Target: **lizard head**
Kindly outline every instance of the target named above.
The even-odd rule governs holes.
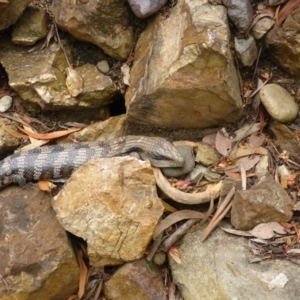
[[[138,154],[145,160],[149,160],[152,166],[160,168],[171,167],[180,167],[184,165],[185,161],[174,145],[165,139],[164,138],[152,137],[150,142],[152,146],[144,152]]]

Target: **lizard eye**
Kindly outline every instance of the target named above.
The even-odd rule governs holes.
[[[169,159],[164,156],[158,153],[159,152],[151,151],[153,152],[149,152],[149,157],[156,160],[167,160]]]

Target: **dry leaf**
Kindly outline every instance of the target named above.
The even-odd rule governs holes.
[[[40,190],[47,192],[51,192],[52,189],[56,188],[56,185],[54,184],[50,181],[45,180],[41,180],[38,182],[38,186]]]
[[[225,137],[223,132],[222,131],[218,131],[217,136],[216,134],[216,139],[215,143],[216,145],[216,149],[221,155],[226,156],[232,148],[232,142],[229,138]]]
[[[130,86],[129,80],[130,78],[130,68],[126,63],[122,65],[121,70],[121,71],[123,75],[123,81],[125,85]]]
[[[79,299],[81,299],[85,291],[85,287],[87,280],[88,274],[88,270],[83,259],[83,252],[81,249],[77,249],[77,253],[79,265],[80,271],[79,288],[78,295]]]
[[[260,128],[260,123],[253,123],[255,124],[246,125],[243,127],[239,129],[234,132],[235,133],[234,137],[232,137],[230,138],[231,142],[235,142],[239,141],[248,136],[252,134],[253,133],[258,132]]]
[[[182,264],[182,262],[180,258],[180,254],[177,248],[175,247],[170,247],[168,251],[169,254],[173,259],[176,263],[181,264]]]
[[[31,127],[23,125],[23,128],[28,131],[34,133],[36,133]],[[38,141],[39,140],[32,137],[29,137],[30,141],[32,144]]]
[[[164,206],[164,210],[167,211],[172,212],[172,213],[177,211],[177,209],[172,206],[164,201],[162,199],[161,201],[162,205]]]
[[[38,140],[38,141],[31,144],[29,144],[21,148],[16,150],[15,153],[17,152],[26,151],[37,148],[43,145],[48,143],[50,141],[48,140]]]
[[[262,133],[261,133],[257,132],[259,133],[254,133],[250,136],[248,140],[249,146],[253,148],[262,146],[264,144],[266,137],[266,135]]]
[[[252,148],[246,143],[243,143],[241,148],[239,144],[239,146],[237,150],[232,156],[231,158],[235,158],[236,159],[245,156],[254,155],[252,154],[268,155],[268,151],[267,149],[262,147]]]
[[[238,173],[234,173],[232,172],[227,170],[226,172],[225,170],[225,175],[231,178],[236,179],[241,179],[241,175]],[[256,173],[250,173],[246,174],[246,176],[247,178],[256,176]]]
[[[81,130],[78,128],[68,130],[58,131],[46,134],[42,134],[34,133],[31,132],[26,130],[19,127],[18,128],[19,130],[25,133],[29,136],[38,139],[45,140],[49,140],[64,136],[68,135],[72,133]]]
[[[248,237],[252,237],[253,235],[247,231],[243,231],[230,228],[220,227],[222,230],[228,233],[234,234],[235,235]]]
[[[187,180],[180,180],[178,181],[171,186],[173,186],[180,189],[185,188],[191,185],[192,183],[191,181]]]
[[[203,136],[202,142],[203,142],[210,145],[210,146],[215,147],[216,141],[216,136],[217,134],[215,133],[213,133],[208,135],[204,137]]]
[[[283,7],[280,11],[278,15],[278,20],[275,26],[274,27],[275,31],[277,31],[286,18],[294,11],[300,6],[300,1],[298,0],[289,0]]]
[[[235,172],[239,172],[240,170],[239,168],[242,166],[245,171],[247,171],[253,168],[260,160],[260,156],[258,155],[252,155],[250,156],[242,157],[237,160],[234,165],[230,165],[225,168],[224,170],[226,171]]]
[[[2,123],[1,125],[2,129],[12,136],[17,137],[15,138],[19,138],[28,139],[28,136],[21,134],[17,132],[8,126]]]
[[[192,210],[181,210],[175,212],[168,216],[159,223],[158,224],[155,228],[154,232],[153,233],[153,239],[155,240],[159,235],[162,232],[173,224],[185,219],[202,219],[206,216],[203,213]]]
[[[270,222],[268,223],[261,223],[251,230],[248,232],[250,233],[254,236],[261,239],[269,239],[275,236],[276,234],[277,233],[282,234],[286,234],[284,227],[277,222]]]

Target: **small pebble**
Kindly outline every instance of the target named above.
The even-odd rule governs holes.
[[[154,256],[153,260],[155,264],[159,266],[165,263],[166,259],[166,253],[164,252],[157,252]]]
[[[297,117],[298,113],[298,107],[293,98],[289,93],[289,92],[279,85],[277,84],[268,84],[261,88],[259,95],[262,103],[267,111],[273,119],[281,123],[285,123],[293,121]]]
[[[11,107],[12,103],[12,97],[8,96],[5,96],[1,98],[0,101],[0,112],[5,112]]]
[[[257,59],[258,51],[255,40],[252,36],[250,36],[246,39],[240,39],[234,38],[234,41],[235,49],[241,62],[244,66],[252,66],[256,59]]]
[[[107,61],[105,60],[103,60],[99,62],[98,61],[97,66],[98,70],[105,74],[109,72],[109,65]]]

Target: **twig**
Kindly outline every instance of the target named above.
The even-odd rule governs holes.
[[[231,200],[234,195],[235,191],[235,187],[232,187],[231,189],[222,203],[217,210],[214,216],[211,220],[207,227],[203,232],[201,236],[200,241],[203,242],[209,235],[214,229],[222,219],[227,213],[230,209],[232,205],[232,201]]]
[[[166,239],[162,245],[162,249],[165,251],[166,251],[180,239],[185,233],[189,231],[191,227],[199,221],[199,219],[191,219],[187,221],[176,230],[170,237]]]
[[[191,219],[187,221],[182,225],[168,238],[163,242],[162,247],[163,250],[168,251],[168,249],[178,241],[183,235],[189,231],[191,227],[199,221],[198,217],[197,219]],[[205,223],[211,214],[213,210],[214,206],[214,201],[213,197],[211,197],[210,206],[204,217],[199,224],[199,226],[200,226]]]
[[[146,259],[149,263],[151,261],[158,248],[160,245],[163,234],[163,233],[162,231],[159,235],[154,241],[150,248],[149,252],[146,257]]]
[[[66,50],[65,49],[61,42],[59,35],[57,26],[54,20],[53,23],[55,28],[56,34],[58,41],[59,44],[61,49],[63,52],[67,62],[68,66],[71,67],[71,65],[67,56]]]

